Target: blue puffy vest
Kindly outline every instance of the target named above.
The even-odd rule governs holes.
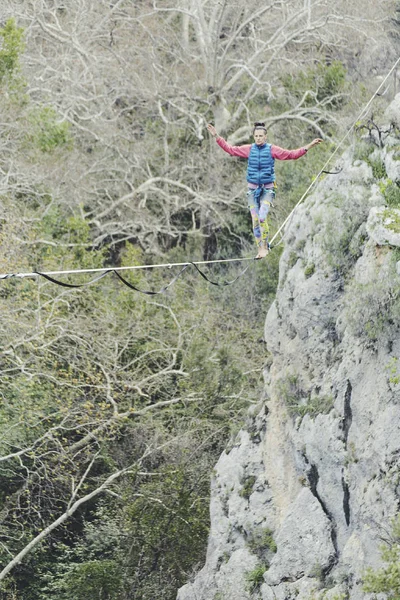
[[[263,144],[262,146],[258,146],[253,142],[248,159],[247,178],[247,182],[259,185],[264,184],[275,182],[274,162],[275,162],[271,154],[271,144]]]

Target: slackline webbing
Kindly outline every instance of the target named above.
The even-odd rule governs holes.
[[[195,261],[191,261],[175,263],[150,264],[146,265],[139,265],[119,267],[103,268],[92,268],[68,270],[49,271],[43,272],[35,271],[23,273],[16,273],[0,274],[0,279],[21,278],[31,278],[38,277],[40,274],[50,276],[74,274],[95,273],[104,273],[106,271],[112,271],[116,272],[123,271],[140,270],[160,268],[171,268],[176,266],[195,265],[195,266],[199,265],[236,262],[253,261],[255,257],[238,257],[240,258],[222,259]]]
[[[116,275],[121,282],[129,288],[140,293],[151,296],[165,293],[168,288],[172,286],[188,267],[191,266],[210,284],[219,287],[232,285],[241,277],[245,274],[251,264],[248,264],[233,280],[227,281],[212,281],[197,265],[202,264],[252,261],[257,260],[253,257],[248,258],[224,259],[209,261],[202,261],[182,263],[175,263],[156,265],[141,265],[122,267],[117,267],[109,269],[87,269],[64,271],[55,271],[47,272],[35,271],[24,273],[1,274],[0,279],[6,280],[16,278],[24,278],[41,277],[57,285],[72,289],[80,288],[88,286],[98,281],[107,275],[112,274]],[[138,288],[121,275],[119,271],[130,271],[164,267],[165,268],[171,268],[175,266],[181,266],[183,267],[170,282],[157,291],[145,290]],[[89,273],[92,272],[102,272],[90,281],[79,284],[73,284],[56,279],[53,275],[62,275],[82,273]]]
[[[25,278],[42,277],[55,284],[68,288],[81,288],[95,283],[110,273],[114,273],[124,285],[135,291],[149,295],[163,294],[182,274],[189,266],[193,266],[200,275],[209,283],[215,286],[230,286],[246,273],[250,264],[243,270],[232,281],[213,282],[197,265],[236,262],[253,261],[258,260],[254,257],[245,258],[222,259],[203,261],[191,261],[180,263],[168,263],[152,265],[139,265],[123,267],[103,268],[94,268],[47,272],[35,271],[24,273],[16,273],[0,274],[0,280],[6,280],[14,278]],[[333,157],[338,151],[355,127],[358,121],[365,117],[371,104],[397,66],[400,61],[399,57],[346,133],[314,179],[286,218],[272,237],[270,244],[271,249],[283,242],[284,236],[281,232],[293,216],[296,209],[302,202],[322,174],[335,175],[339,174],[342,170],[341,168],[328,172],[327,167]],[[141,290],[128,281],[119,272],[157,268],[171,268],[176,266],[183,267],[173,279],[158,291]],[[79,284],[72,284],[55,279],[54,275],[84,274],[82,273],[101,273],[89,282]],[[281,238],[277,243],[272,244],[279,234]]]

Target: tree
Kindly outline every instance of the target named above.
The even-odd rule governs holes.
[[[370,593],[379,594],[384,593],[388,599],[395,599],[399,597],[400,591],[400,520],[397,516],[392,523],[392,529],[390,538],[387,544],[382,547],[382,558],[386,565],[380,569],[375,570],[371,568],[367,569],[364,578],[364,583],[363,588],[366,593]]]
[[[383,7],[359,7],[357,2],[327,7],[325,0],[257,3],[171,2],[46,1],[6,0],[3,10],[6,25],[1,30],[0,66],[8,65],[1,80],[0,167],[0,269],[3,273],[155,262],[178,262],[197,257],[229,256],[252,252],[250,226],[243,196],[243,167],[223,157],[205,136],[205,123],[212,118],[231,140],[247,141],[252,118],[261,116],[277,131],[285,123],[285,139],[298,145],[315,129],[334,135],[345,94],[345,71],[335,45],[344,45],[344,27],[360,27],[359,36],[367,35],[369,24],[356,17],[376,17]],[[88,574],[109,597],[161,597],[170,598],[203,556],[207,532],[208,478],[212,465],[249,404],[259,399],[264,355],[261,324],[276,287],[279,255],[276,251],[265,268],[257,263],[235,287],[211,289],[188,272],[165,296],[149,300],[133,294],[110,277],[81,290],[64,290],[42,280],[7,280],[1,282],[0,365],[0,489],[2,586],[26,600],[44,600],[57,594],[68,600],[90,594],[84,579]],[[282,201],[275,211],[277,221],[287,212],[298,189],[318,165],[311,156],[304,165],[285,165]],[[130,276],[137,287],[158,289],[170,280],[171,271],[153,271]],[[101,545],[92,528],[106,527],[124,532],[115,542],[115,552]],[[226,266],[212,267],[212,278],[233,278]],[[63,569],[67,556],[72,569]]]
[[[139,4],[71,1],[67,6],[60,2],[25,3],[22,11],[18,4],[8,0],[8,10],[25,24],[30,57],[25,66],[30,102],[22,114],[44,115],[46,110],[54,110],[60,124],[69,123],[77,144],[62,164],[49,173],[37,156],[34,169],[25,161],[21,167],[30,169],[37,187],[50,184],[61,201],[81,212],[90,224],[97,244],[131,240],[153,253],[193,240],[202,240],[218,229],[231,230],[231,208],[243,207],[242,182],[236,169],[210,150],[205,129],[207,120],[214,120],[220,131],[228,133],[233,143],[248,141],[251,122],[261,115],[272,128],[292,123],[294,143],[301,144],[309,129],[331,136],[337,119],[330,109],[332,103],[346,99],[346,89],[328,90],[321,98],[319,81],[311,78],[299,97],[295,89],[289,96],[289,103],[281,104],[284,77],[293,76],[297,69],[328,68],[337,45],[346,46],[344,31],[351,31],[351,43],[378,27],[382,9],[377,6],[368,16],[358,3],[330,3],[326,0],[294,0],[284,3],[274,0],[262,6],[254,2],[203,3],[198,0],[182,0],[179,4],[166,2],[143,2]]]
[[[0,411],[2,436],[0,466],[2,478],[2,562],[5,566],[0,574],[1,580],[18,567],[42,542],[54,544],[63,539],[64,524],[80,532],[82,515],[95,509],[98,496],[110,493],[117,500],[129,488],[131,529],[148,527],[141,518],[144,505],[146,514],[160,514],[159,506],[179,521],[188,519],[179,514],[194,502],[200,513],[187,530],[187,540],[193,540],[193,528],[198,527],[197,552],[201,552],[206,531],[206,492],[209,468],[229,435],[230,423],[234,423],[249,400],[258,395],[242,368],[251,364],[257,384],[257,361],[249,344],[247,360],[241,355],[244,345],[234,353],[229,348],[229,340],[236,335],[233,303],[224,307],[224,317],[233,321],[217,343],[212,332],[223,317],[221,309],[210,311],[209,290],[198,283],[197,292],[193,297],[193,279],[187,278],[169,299],[154,302],[133,294],[114,280],[82,290],[59,290],[47,282],[10,281],[4,286],[1,354],[2,358],[1,379],[4,404]],[[33,258],[48,268],[60,260],[65,265],[99,265],[103,257],[103,250],[82,255],[78,239],[85,248],[89,231],[78,219],[68,222],[50,213],[36,227],[60,242],[44,254],[41,246],[33,247]],[[180,483],[183,495],[181,499],[163,498],[151,485],[155,475],[169,489]],[[206,456],[199,472],[200,456],[194,463],[185,457],[186,453],[198,456],[199,451]],[[188,558],[195,555],[172,548],[171,556]],[[134,283],[140,287],[148,286],[143,275],[135,277]],[[125,259],[131,263],[137,251],[133,247]],[[161,287],[165,275],[159,274],[153,284]],[[167,528],[158,527],[153,534],[166,536]],[[73,241],[72,248],[62,245],[63,238]],[[193,485],[184,490],[191,471]],[[177,540],[175,522],[170,535]],[[180,577],[189,567],[183,562]],[[193,327],[196,318],[202,327]],[[150,569],[148,577],[154,576],[154,569]]]

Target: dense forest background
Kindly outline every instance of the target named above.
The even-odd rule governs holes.
[[[249,256],[255,252],[245,197],[244,162],[228,158],[207,135],[206,124],[211,121],[232,143],[249,143],[252,121],[265,120],[271,142],[287,148],[297,148],[319,135],[325,142],[299,161],[277,164],[278,192],[271,228],[284,219],[398,56],[400,5],[396,0],[364,3],[359,0],[273,0],[264,4],[250,0],[107,1],[103,0],[4,0],[0,33],[0,208],[0,272],[91,268]],[[213,287],[189,270],[163,295],[150,297],[132,292],[111,275],[82,290],[60,288],[44,280],[12,279],[1,281],[0,513],[1,517],[0,582],[2,597],[12,600],[83,600],[173,600],[177,590],[203,563],[207,538],[210,475],[216,460],[240,426],[248,407],[262,396],[262,368],[267,359],[262,323],[277,286],[279,248],[264,261],[254,263],[233,287]],[[139,288],[158,290],[177,273],[176,269],[138,271],[128,279]],[[233,279],[241,266],[211,266],[209,272],[214,280]],[[370,119],[359,124],[359,136],[374,128],[374,117],[386,104],[385,96],[376,99]],[[393,98],[397,79],[393,77],[384,93]],[[73,284],[89,280],[84,275],[63,278]]]

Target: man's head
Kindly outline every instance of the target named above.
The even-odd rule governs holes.
[[[257,145],[263,145],[266,141],[267,135],[267,131],[265,125],[265,123],[261,122],[255,122],[254,125],[253,132],[254,140]]]

